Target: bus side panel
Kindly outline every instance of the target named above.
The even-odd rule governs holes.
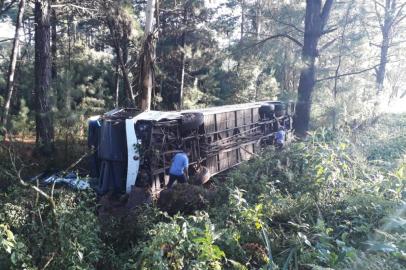
[[[229,161],[227,153],[228,152],[220,151],[219,156],[220,171],[222,171],[229,168]]]
[[[253,116],[253,122],[256,123],[259,121],[259,108],[255,107],[257,108],[253,108],[252,110]]]
[[[241,147],[245,149],[240,150],[242,151],[242,152],[241,156],[244,161],[251,159],[254,152],[254,144],[249,144]]]
[[[245,129],[241,128],[243,125],[244,127],[245,122],[244,124],[244,110],[240,110],[236,111],[236,119],[237,117],[236,121],[237,127],[240,127],[240,132],[241,132]]]
[[[244,123],[245,125],[249,125],[252,124],[252,110],[250,109],[245,109],[244,112]],[[249,127],[246,128],[249,129]]]
[[[236,112],[234,111],[230,112],[227,112],[227,129],[232,129],[236,127],[236,116],[235,118]],[[232,130],[229,132],[229,136],[233,135],[233,131]]]
[[[217,155],[210,157],[206,159],[206,166],[209,170],[212,176],[218,172],[218,162]]]
[[[204,115],[204,129],[205,133],[212,133],[216,131],[215,118],[214,114],[206,114],[208,115]]]
[[[222,139],[226,138],[228,134],[227,133],[225,130],[227,129],[227,113],[218,113],[217,115],[216,113],[217,126],[217,130],[219,133]]]
[[[228,157],[229,167],[232,167],[239,163],[238,158],[238,150],[232,150],[227,153]]]

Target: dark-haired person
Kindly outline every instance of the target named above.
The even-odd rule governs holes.
[[[185,183],[187,182],[189,161],[187,154],[184,152],[179,152],[173,157],[171,165],[169,172],[169,181],[167,187],[170,189],[176,180],[179,183]]]

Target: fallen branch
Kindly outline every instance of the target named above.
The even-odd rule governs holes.
[[[19,181],[20,184],[24,187],[31,188],[48,201],[51,207],[52,211],[54,215],[56,214],[55,210],[56,206],[55,202],[52,197],[42,190],[37,186],[31,185],[25,182],[21,176],[21,173],[23,169],[27,167],[28,166],[22,165],[20,169],[17,169],[16,160],[16,156],[12,153],[11,149],[1,145],[1,147],[7,151],[9,155],[10,160],[14,173],[14,174],[11,173],[7,171],[4,172],[11,177],[17,177]]]
[[[55,256],[55,252],[53,252],[51,257],[50,258],[46,263],[42,269],[40,270],[45,270],[50,264],[54,258]]]
[[[68,168],[64,170],[64,172],[68,171],[72,169],[82,161],[82,160],[95,152],[94,148],[93,150],[90,151],[90,153],[87,152],[81,156],[78,160],[71,164]]]

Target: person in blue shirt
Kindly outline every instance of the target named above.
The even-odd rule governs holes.
[[[169,181],[167,187],[171,188],[175,181],[178,181],[180,183],[185,183],[187,182],[188,174],[188,170],[189,162],[187,154],[183,152],[179,152],[173,157],[171,166],[169,172]]]
[[[283,148],[285,141],[286,133],[283,127],[281,126],[280,126],[275,134],[275,143],[276,147],[280,149]]]

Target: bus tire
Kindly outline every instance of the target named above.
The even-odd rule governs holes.
[[[285,104],[280,103],[276,103],[278,104],[275,104],[275,115],[276,117],[280,117],[284,116],[286,112],[286,108]]]
[[[194,112],[192,113],[183,113],[182,115],[181,122],[181,126],[182,132],[189,132],[193,130],[197,129],[203,124],[204,120],[203,114],[198,112]]]
[[[273,114],[275,109],[275,106],[272,104],[264,104],[263,106],[262,104],[258,111],[259,113],[260,119],[269,119],[273,118]]]
[[[209,181],[211,177],[210,171],[207,167],[201,166],[197,173],[195,175],[194,180],[194,184],[197,185],[202,185]]]

